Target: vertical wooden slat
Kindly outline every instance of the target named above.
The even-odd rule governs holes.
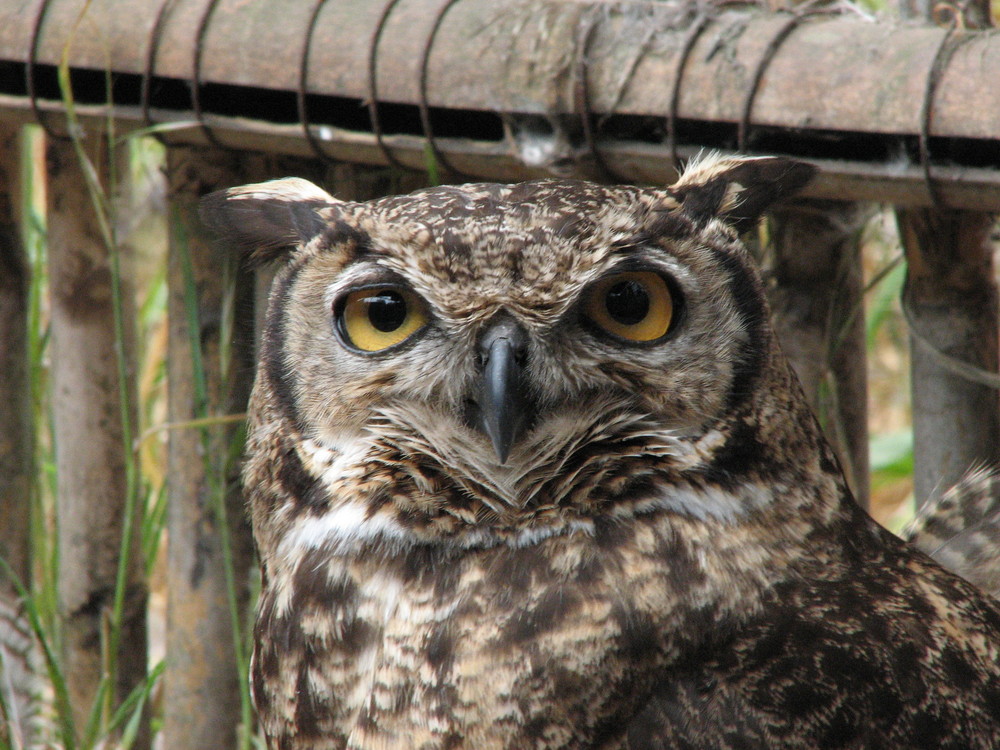
[[[64,631],[64,666],[79,731],[85,726],[105,666],[101,651],[113,604],[127,493],[123,416],[113,320],[112,281],[109,252],[101,232],[80,161],[69,141],[53,140],[46,146],[49,292],[51,301],[51,381],[53,425],[58,482],[59,602]],[[146,596],[138,539],[132,539],[113,697],[116,706],[144,679],[146,668]],[[135,315],[132,288],[125,273],[122,280],[124,348],[127,357],[133,351]],[[93,136],[87,140],[90,159],[108,191],[110,164],[106,140]],[[126,418],[135,426],[134,365],[130,360],[127,375],[130,407]]]
[[[248,677],[238,671],[223,565],[220,530],[210,497],[218,488],[218,469],[225,466],[226,504],[239,610],[244,614],[248,599],[247,581],[252,555],[252,538],[238,486],[238,455],[229,450],[234,427],[220,425],[209,428],[207,436],[200,428],[171,430],[169,441],[170,510],[168,520],[168,665],[164,680],[164,741],[166,747],[225,748],[235,745],[237,723],[241,721],[239,683]],[[170,251],[168,272],[170,333],[168,372],[170,421],[176,425],[200,418],[244,412],[253,376],[255,314],[265,302],[272,268],[255,277],[241,269],[233,248],[223,248],[206,235],[197,215],[197,202],[204,193],[241,183],[297,174],[322,183],[323,166],[315,160],[229,153],[210,149],[176,148],[167,151],[170,188]],[[234,298],[232,331],[228,342],[220,341],[227,313],[223,300],[230,293]],[[203,371],[205,403],[199,403],[198,369]],[[226,269],[235,274],[235,287],[228,286]],[[199,343],[196,357],[192,346],[195,338]],[[199,326],[192,337],[191,322]]]
[[[244,627],[252,549],[238,482],[238,450],[231,447],[238,425],[228,424],[173,429],[169,435],[168,590],[167,668],[164,687],[164,746],[197,750],[234,748],[241,716],[240,681],[246,678],[238,669],[225,568],[223,534],[229,538],[240,627]],[[170,421],[176,425],[198,419],[244,412],[252,376],[252,276],[238,270],[235,256],[222,250],[206,235],[197,215],[197,201],[204,193],[239,182],[236,155],[207,149],[177,148],[168,150],[170,197],[168,398]],[[215,500],[223,493],[228,529],[221,526]]]
[[[801,382],[809,402],[820,417],[827,437],[839,456],[849,483],[860,503],[867,506],[869,491],[869,464],[867,418],[867,383],[863,304],[863,285],[858,236],[862,218],[856,205],[822,201],[803,201],[773,213],[771,238],[774,251],[772,273],[775,284],[769,291],[779,340]]]
[[[943,360],[939,353],[995,374],[998,367],[998,322],[997,293],[990,236],[994,220],[989,214],[943,208],[897,210],[899,232],[908,263],[905,299],[911,328],[911,367],[914,444],[914,492],[918,508],[937,492],[950,487],[974,466],[1000,464],[1000,403],[996,390],[955,373]],[[920,0],[899,0],[900,14],[905,18],[948,21],[945,16],[935,19],[935,12],[962,13],[961,26],[981,27],[990,25],[990,0],[977,0],[952,6]]]
[[[974,466],[1000,464],[1000,404],[996,390],[952,372],[938,352],[995,374],[998,364],[998,322],[997,293],[993,269],[993,249],[989,238],[993,223],[990,215],[972,212],[928,209],[897,210],[900,237],[909,263],[905,299],[913,332],[911,336],[911,365],[914,443],[914,493],[920,506],[936,492],[954,484]]]
[[[33,456],[33,439],[27,339],[29,273],[20,230],[20,128],[0,124],[0,556],[24,586],[30,588],[30,551],[29,538],[30,498]],[[0,714],[0,745],[16,746],[26,742],[29,735],[28,718],[31,712],[32,670],[30,660],[32,644],[17,592],[11,580],[0,570],[0,692],[8,715]]]

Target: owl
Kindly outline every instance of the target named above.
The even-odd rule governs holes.
[[[696,163],[668,188],[612,187],[567,180],[438,187],[362,203],[343,202],[301,179],[287,179],[214,193],[202,203],[206,224],[258,262],[281,262],[269,299],[250,411],[244,479],[262,570],[250,682],[262,730],[273,750],[317,748],[1000,748],[1000,609],[989,597],[879,527],[853,502],[838,465],[775,341],[758,271],[739,238],[769,206],[809,181],[812,168],[783,158],[715,158]]]

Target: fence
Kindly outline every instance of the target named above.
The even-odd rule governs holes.
[[[868,446],[862,285],[856,239],[861,201],[894,204],[908,265],[906,304],[910,325],[917,498],[954,481],[972,465],[1000,459],[1000,411],[997,400],[997,293],[993,278],[991,211],[1000,210],[1000,86],[990,84],[1000,67],[1000,34],[989,29],[988,5],[939,6],[937,24],[873,20],[852,6],[809,3],[774,13],[750,6],[560,0],[498,4],[490,0],[299,0],[276,5],[265,0],[12,0],[0,5],[0,554],[12,569],[1,577],[4,671],[16,697],[26,619],[12,580],[33,578],[29,547],[33,441],[27,327],[33,313],[18,199],[24,194],[18,133],[29,122],[44,127],[51,379],[51,429],[57,443],[58,600],[64,685],[52,699],[76,725],[60,729],[64,746],[87,746],[87,726],[113,726],[143,747],[151,734],[143,714],[117,711],[150,688],[145,666],[147,586],[139,530],[148,515],[137,490],[135,323],[130,280],[117,239],[110,185],[128,185],[119,135],[154,135],[166,145],[168,269],[168,662],[159,687],[164,747],[215,748],[249,743],[250,706],[239,676],[246,670],[252,551],[236,480],[240,422],[251,378],[254,281],[207,237],[194,212],[199,196],[220,187],[295,173],[325,182],[341,197],[362,199],[431,180],[521,180],[556,173],[599,180],[666,184],[675,179],[677,164],[703,149],[789,154],[815,163],[821,172],[800,201],[772,217],[774,312],[780,337],[814,404],[831,374],[835,396],[828,426],[859,499],[868,497]],[[18,718],[8,704],[6,742],[16,746]]]

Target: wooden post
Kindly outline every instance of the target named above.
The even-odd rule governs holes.
[[[223,489],[235,595],[241,629],[247,624],[248,580],[252,563],[252,538],[239,487],[239,451],[234,441],[243,426],[231,422],[172,430],[169,437],[168,662],[164,680],[164,746],[195,750],[233,747],[237,740],[237,726],[250,720],[241,703],[241,687],[247,683],[246,665],[237,661],[225,571],[222,530],[213,500]],[[170,336],[168,361],[169,421],[177,426],[204,417],[223,417],[244,412],[253,378],[255,311],[265,304],[271,274],[265,268],[256,282],[232,248],[224,248],[206,234],[197,214],[197,202],[207,191],[294,174],[323,183],[323,165],[315,160],[234,153],[205,148],[176,147],[168,150],[170,209],[170,245],[168,269]]]
[[[51,303],[51,381],[53,428],[58,478],[59,604],[63,621],[64,665],[78,732],[84,728],[110,657],[101,650],[107,645],[123,534],[133,534],[128,561],[122,620],[112,688],[112,706],[117,706],[144,679],[146,672],[146,595],[138,538],[139,507],[133,529],[124,524],[127,499],[126,434],[134,435],[136,416],[131,354],[135,337],[134,294],[126,273],[122,274],[121,298],[124,353],[128,359],[124,386],[129,408],[122,408],[112,296],[112,275],[109,249],[102,234],[81,163],[70,141],[52,140],[46,146],[49,288]],[[87,138],[89,157],[105,188],[109,192],[110,158],[107,141],[94,135]]]
[[[168,589],[167,667],[164,686],[163,746],[199,750],[235,748],[239,723],[250,723],[249,706],[241,703],[241,681],[246,681],[246,663],[236,657],[244,648],[252,544],[239,486],[242,423],[226,422],[182,428],[183,423],[245,412],[252,376],[253,277],[241,269],[235,254],[225,252],[205,232],[197,216],[197,200],[209,191],[239,183],[238,155],[210,149],[172,148],[167,156],[170,191],[168,400],[170,421],[179,426],[169,434]],[[237,610],[236,621],[242,640],[234,638],[233,603]],[[227,516],[223,525],[220,510]]]
[[[958,374],[942,359],[942,354],[994,374],[998,368],[998,305],[990,234],[994,223],[991,214],[942,208],[897,210],[899,232],[908,263],[907,284],[904,299],[911,327],[911,366],[914,443],[914,492],[918,507],[934,495],[956,483],[966,472],[979,465],[997,466],[1000,461],[1000,403],[997,390]],[[989,0],[976,0],[951,10],[962,13],[964,26],[989,26]],[[933,18],[935,4],[920,0],[900,0],[900,14],[907,18]]]
[[[0,556],[26,589],[31,587],[29,528],[34,438],[32,424],[27,337],[28,301],[30,278],[20,232],[20,127],[4,125],[0,127]],[[31,657],[33,644],[17,592],[12,582],[0,569],[0,657],[4,678],[0,690],[7,713],[0,712],[0,745],[15,747],[29,744],[28,719],[31,713],[32,676]]]
[[[826,201],[802,201],[774,212],[771,222],[771,240],[774,252],[772,272],[774,283],[769,292],[778,337],[827,436],[841,460],[848,482],[860,504],[867,506],[870,491],[867,416],[867,384],[862,272],[858,237],[863,216],[856,205]]]
[[[996,389],[956,374],[943,359],[943,355],[995,374],[998,366],[998,306],[990,235],[993,223],[991,215],[975,212],[926,209],[897,210],[897,220],[908,263],[907,286],[904,296],[911,327],[911,366],[914,443],[914,490],[918,506],[955,483],[969,470],[980,465],[996,466],[1000,461],[1000,403]]]

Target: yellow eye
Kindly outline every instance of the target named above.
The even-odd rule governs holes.
[[[410,291],[394,287],[372,287],[351,292],[335,306],[336,325],[346,342],[358,349],[368,352],[377,352],[401,343],[423,327],[427,321],[426,308],[421,299]]]
[[[591,288],[585,303],[585,314],[600,328],[618,337],[635,342],[649,342],[659,339],[669,331],[673,315],[674,304],[670,290],[666,282],[659,274],[649,271],[617,273],[600,281]]]

